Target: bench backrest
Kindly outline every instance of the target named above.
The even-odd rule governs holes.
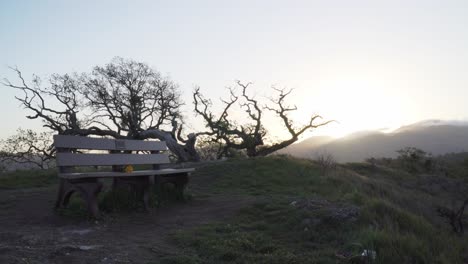
[[[155,168],[160,164],[165,164],[170,163],[168,155],[160,152],[168,149],[164,141],[123,140],[119,139],[95,138],[79,136],[54,135],[54,145],[57,151],[56,160],[57,166],[62,167],[85,166],[102,166],[125,165],[144,165],[151,164]],[[74,150],[95,150],[108,151],[102,154],[98,153],[79,153]],[[138,150],[140,153],[131,153]]]

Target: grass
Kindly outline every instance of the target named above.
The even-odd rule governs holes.
[[[333,199],[339,199],[341,193],[349,191],[352,187],[347,182],[335,177],[320,177],[320,170],[311,162],[307,160],[296,159],[284,157],[275,157],[271,158],[245,159],[230,161],[223,164],[204,167],[197,170],[193,177],[204,177],[211,175],[213,182],[210,183],[210,191],[214,194],[235,194],[259,196],[265,196],[290,195],[301,196],[314,194]]]
[[[325,173],[313,161],[282,156],[265,158],[240,159],[208,165],[197,169],[192,178],[200,182],[194,192],[195,199],[202,196],[246,196],[254,199],[255,203],[240,210],[236,216],[223,222],[214,222],[190,229],[176,231],[171,236],[171,240],[181,252],[176,255],[167,254],[155,263],[350,263],[351,258],[357,259],[364,250],[376,251],[376,258],[369,263],[468,263],[468,238],[452,234],[449,226],[436,215],[435,207],[449,202],[446,197],[450,197],[451,190],[427,191],[418,186],[429,178],[424,175],[410,174],[401,170],[359,163],[345,164]],[[57,182],[55,171],[11,172],[0,177],[0,188],[7,189],[47,186]],[[136,210],[141,207],[129,192],[105,192],[100,198],[100,207],[109,214]],[[75,196],[64,214],[74,217],[85,217],[86,212],[83,202]],[[352,219],[336,219],[335,215],[344,212],[350,208],[358,208],[358,215]],[[318,206],[301,206],[302,201],[326,201]],[[153,205],[169,200],[153,196]]]
[[[342,166],[330,173],[320,173],[320,168],[312,161],[283,157],[263,158],[232,161],[203,168],[197,171],[194,177],[202,177],[210,180],[210,191],[215,195],[222,194],[254,196],[259,202],[240,211],[236,217],[226,222],[213,223],[189,230],[180,231],[173,234],[174,242],[181,248],[182,254],[166,257],[162,263],[348,263],[353,256],[357,258],[366,249],[376,251],[376,258],[370,263],[464,263],[468,250],[468,239],[451,234],[448,226],[442,224],[439,218],[435,215],[434,204],[438,199],[432,195],[400,184],[400,180],[406,177],[407,173],[392,169],[370,167],[364,164],[353,164]],[[332,204],[353,205],[359,207],[359,216],[353,221],[330,221],[330,217],[325,210],[308,210],[290,205],[292,201],[298,201],[302,199],[325,199]],[[316,223],[308,226],[309,222]],[[418,176],[408,175],[413,178]]]
[[[236,218],[230,223],[216,223],[200,227],[190,231],[177,232],[174,236],[175,241],[183,248],[192,250],[191,254],[202,260],[200,263],[307,263],[311,261],[320,261],[320,263],[335,263],[336,258],[334,249],[348,242],[343,239],[343,235],[352,232],[352,225],[348,225],[336,223],[332,225],[326,221],[322,221],[314,228],[307,228],[301,224],[304,218],[312,217],[306,212],[298,210],[286,202],[278,201],[274,203],[259,203],[242,210]]]
[[[58,182],[56,169],[42,170],[36,169],[38,170],[21,170],[10,172],[0,173],[0,189],[18,189],[22,188],[43,187],[49,186]]]
[[[129,188],[122,188],[112,189],[110,186],[112,181],[104,181],[104,185],[108,185],[109,190],[101,193],[98,198],[98,202],[101,214],[102,212],[101,218],[124,213],[129,213],[143,210],[143,202],[138,199],[136,193]],[[159,207],[180,200],[180,198],[174,190],[172,185],[166,185],[160,190],[156,190],[156,186],[151,188],[150,192],[149,207]],[[79,219],[93,219],[87,210],[85,201],[76,193],[73,194],[67,207],[58,210],[60,214],[67,217]],[[186,201],[192,199],[191,193],[187,191],[184,194],[183,200]]]

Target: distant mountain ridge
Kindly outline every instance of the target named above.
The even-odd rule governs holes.
[[[351,134],[342,138],[335,139],[328,137],[312,137],[298,143],[292,145],[280,152],[299,157],[313,158],[321,154],[330,154],[339,162],[359,162],[371,157],[394,157],[397,155],[396,151],[408,146],[419,148],[434,155],[462,152],[468,151],[468,123],[460,121],[428,120],[401,127],[390,133],[385,133],[378,131],[364,131]]]

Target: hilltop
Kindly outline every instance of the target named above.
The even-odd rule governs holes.
[[[273,156],[268,158],[239,159],[201,165],[191,178],[186,203],[172,201],[169,196],[148,213],[139,212],[138,207],[116,208],[114,202],[119,201],[119,197],[104,195],[102,205],[108,209],[103,218],[96,220],[88,219],[79,199],[74,199],[70,208],[55,214],[52,210],[56,188],[54,171],[45,171],[40,175],[35,172],[18,172],[14,174],[5,174],[0,177],[0,195],[2,202],[0,235],[3,241],[0,259],[3,263],[61,263],[65,262],[74,263],[368,263],[375,256],[374,263],[467,263],[468,237],[455,235],[444,219],[437,216],[436,207],[450,205],[454,198],[453,193],[466,193],[466,179],[427,173],[410,173],[400,169],[361,163],[352,163],[326,168],[314,161],[283,156]],[[362,257],[362,252],[368,252],[369,257]]]

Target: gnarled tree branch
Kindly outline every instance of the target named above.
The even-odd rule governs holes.
[[[293,90],[276,89],[272,88],[279,93],[278,97],[271,100],[272,105],[267,105],[263,107],[259,107],[259,101],[248,95],[247,90],[251,83],[244,84],[237,80],[237,84],[241,89],[241,95],[237,96],[233,89],[229,89],[230,93],[230,100],[222,100],[224,106],[218,118],[209,110],[212,106],[210,101],[202,96],[198,87],[193,93],[195,112],[203,118],[212,138],[213,142],[218,142],[224,149],[219,153],[224,156],[229,149],[246,150],[248,156],[252,157],[257,156],[265,156],[290,145],[298,140],[306,131],[320,127],[328,124],[333,121],[315,122],[322,117],[318,115],[312,116],[307,124],[296,129],[293,122],[288,115],[289,112],[298,110],[296,106],[292,107],[285,105],[285,99]],[[265,145],[265,139],[268,133],[263,124],[263,109],[275,112],[279,117],[290,135],[290,138],[281,141],[270,145]],[[229,118],[229,111],[235,103],[239,103],[240,108],[244,110],[247,115],[249,121],[241,125],[237,125],[235,121]]]

